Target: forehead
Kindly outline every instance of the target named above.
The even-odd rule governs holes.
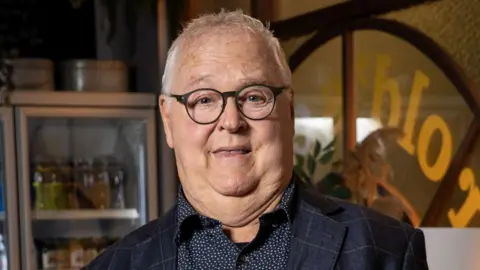
[[[193,39],[188,42],[182,51],[177,72],[177,78],[176,83],[181,91],[186,92],[191,90],[196,87],[214,87],[219,89],[223,87],[232,87],[241,86],[250,83],[265,83],[274,84],[278,83],[278,65],[275,59],[274,53],[266,40],[259,37],[259,36],[242,29],[228,31],[216,30]]]

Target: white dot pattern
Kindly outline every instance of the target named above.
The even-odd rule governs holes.
[[[286,190],[277,209],[260,217],[260,230],[252,242],[241,245],[236,245],[223,233],[221,223],[213,219],[199,215],[187,201],[180,190],[178,197],[178,210],[177,215],[179,230],[177,234],[178,250],[177,265],[178,269],[193,269],[197,270],[228,269],[254,270],[261,269],[286,269],[290,249],[291,233],[291,216],[293,205],[294,184],[290,184]]]

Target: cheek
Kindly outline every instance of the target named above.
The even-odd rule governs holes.
[[[180,119],[174,124],[173,133],[173,138],[175,153],[181,160],[184,165],[195,166],[198,164],[198,161],[204,159],[205,153],[205,148],[208,140],[212,131],[212,127],[205,125],[199,125],[195,123],[189,119]]]
[[[290,111],[286,110],[272,113],[272,120],[263,123],[259,123],[256,128],[257,141],[261,147],[260,148],[261,150],[259,154],[261,162],[264,161],[269,164],[276,163],[281,163],[286,160],[290,160],[293,153],[293,136],[294,134],[293,121],[290,116]]]
[[[270,122],[270,123],[259,126],[257,130],[257,141],[260,146],[259,156],[261,157],[260,162],[264,161],[270,163],[281,160],[283,155],[285,154],[284,147],[290,142],[286,140],[284,126],[277,122]]]

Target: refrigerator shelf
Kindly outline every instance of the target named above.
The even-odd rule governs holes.
[[[84,220],[107,219],[137,219],[141,217],[136,209],[103,209],[99,210],[91,209],[81,209],[79,210],[38,210],[32,211],[32,219],[35,220]]]

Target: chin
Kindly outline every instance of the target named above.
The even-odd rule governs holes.
[[[240,197],[245,196],[249,194],[256,189],[258,185],[258,181],[256,181],[246,176],[241,177],[223,177],[213,180],[216,182],[211,183],[214,189],[220,194],[224,196],[235,197]]]

